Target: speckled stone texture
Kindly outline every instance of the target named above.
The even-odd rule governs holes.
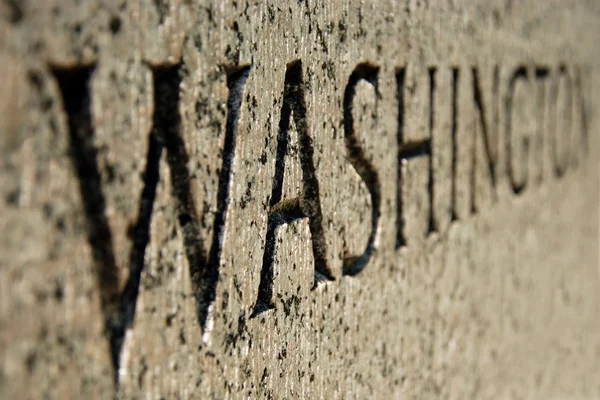
[[[555,399],[600,397],[599,126],[600,6],[594,1],[370,1],[0,0],[0,398],[274,398]]]

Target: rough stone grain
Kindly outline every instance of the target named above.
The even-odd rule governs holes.
[[[0,0],[0,264],[0,397],[5,398],[486,398],[600,398],[600,265],[599,72],[600,8],[596,1],[354,1],[44,0]],[[272,215],[283,209],[312,217],[285,221],[272,231],[274,247],[272,269],[266,269]],[[289,118],[285,149],[279,132]],[[362,255],[367,264],[347,268]],[[290,202],[273,205],[273,197]]]

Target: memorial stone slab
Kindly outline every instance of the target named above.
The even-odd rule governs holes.
[[[0,272],[0,398],[308,398],[476,398],[600,398],[600,153],[599,6],[596,1],[426,0],[381,1],[1,0],[0,5]]]

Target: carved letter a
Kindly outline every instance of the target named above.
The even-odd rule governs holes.
[[[315,172],[313,157],[312,139],[308,132],[307,113],[304,92],[304,86],[301,60],[288,64],[285,78],[283,100],[281,111],[277,143],[277,153],[268,220],[268,223],[258,295],[252,318],[264,311],[275,308],[273,301],[273,286],[276,230],[280,225],[287,224],[302,218],[309,218],[309,223],[315,267],[313,289],[317,286],[320,281],[333,279],[326,260],[326,245],[322,223],[322,216],[319,195],[319,185]],[[282,199],[285,162],[285,155],[288,145],[289,128],[292,116],[297,129],[299,141],[299,149],[303,183],[302,193],[300,197],[289,199]]]

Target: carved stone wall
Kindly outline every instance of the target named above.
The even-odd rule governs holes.
[[[600,8],[595,1],[354,1],[44,0],[0,0],[0,271],[0,397],[5,398],[587,398],[600,398],[600,271],[599,69]]]

